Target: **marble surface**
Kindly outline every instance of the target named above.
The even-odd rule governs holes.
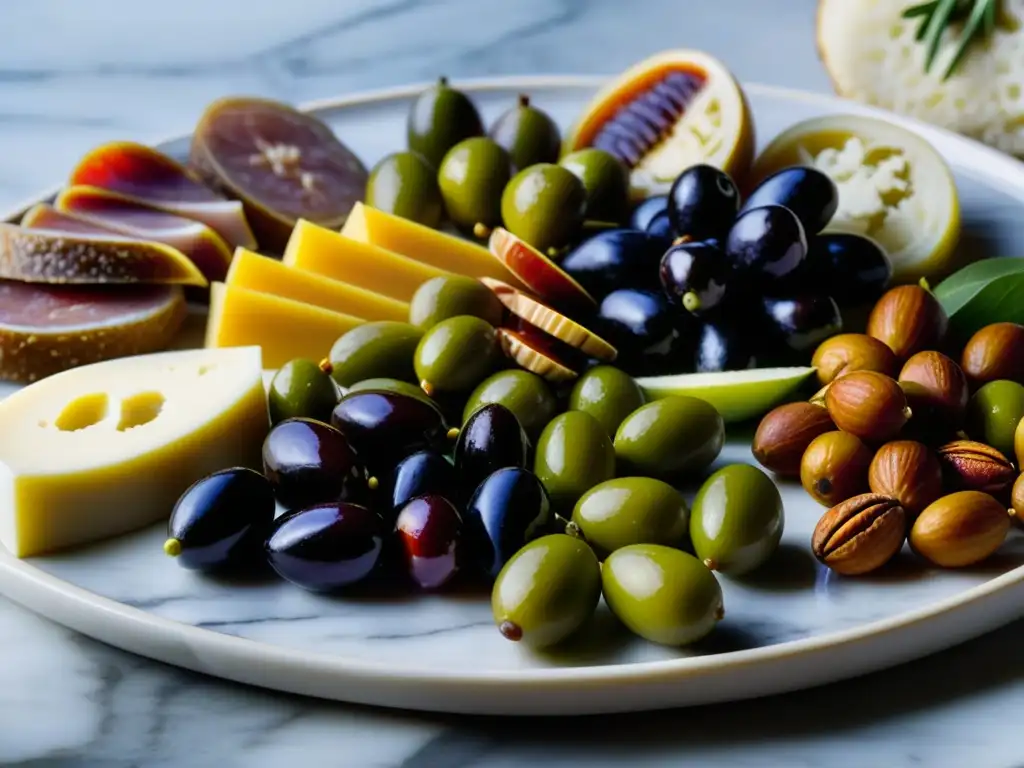
[[[548,720],[430,716],[329,704],[227,684],[127,655],[78,636],[0,599],[0,765],[197,766],[270,766],[298,759],[309,765],[436,767],[538,765],[807,766],[1020,766],[1024,757],[1013,714],[1024,705],[1024,662],[1019,651],[1022,622],[937,656],[847,683],[760,701],[634,716]],[[827,91],[828,81],[814,53],[811,0],[659,0],[626,4],[620,0],[449,0],[304,0],[300,3],[231,0],[130,3],[125,0],[34,0],[30,3],[0,2],[0,25],[6,33],[0,52],[0,201],[4,208],[61,178],[81,151],[98,142],[118,138],[149,140],[188,130],[207,101],[227,93],[257,93],[296,101],[435,77],[440,71],[456,77],[549,72],[611,73],[660,48],[682,45],[702,47],[724,57],[742,79]]]

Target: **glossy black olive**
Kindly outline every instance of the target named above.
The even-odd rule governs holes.
[[[441,454],[430,451],[421,451],[410,455],[398,463],[385,490],[388,496],[386,504],[395,514],[414,497],[431,494],[453,499],[458,497],[458,480],[452,463]]]
[[[632,376],[683,372],[689,367],[694,335],[694,319],[679,307],[673,306],[662,290],[621,289],[608,294],[600,305],[597,317],[592,321],[593,329],[615,346],[619,353],[614,364]]]
[[[753,346],[749,329],[744,332],[739,326],[728,323],[705,323],[700,327],[695,357],[695,371],[700,372],[716,372],[748,369],[754,364]]]
[[[668,205],[668,199],[667,195],[656,195],[648,198],[641,202],[632,211],[629,223],[630,228],[643,231],[646,230],[652,219],[658,214],[666,210]]]
[[[645,230],[650,236],[670,241],[676,237],[668,211],[664,210],[654,216],[648,224]]]
[[[660,264],[660,280],[666,294],[672,302],[677,302],[688,311],[696,316],[701,316],[711,312],[726,299],[731,270],[729,264],[722,252],[715,246],[699,242],[676,244],[664,254]]]
[[[657,289],[657,270],[662,256],[670,244],[669,240],[638,230],[626,229],[612,229],[599,233],[588,239],[568,254],[559,262],[559,266],[579,283],[598,301],[612,291],[624,287]]]
[[[263,543],[274,519],[276,504],[272,485],[262,474],[247,468],[237,467],[218,471],[195,482],[180,497],[171,513],[168,524],[168,538],[164,545],[165,553],[175,557],[180,565],[190,570],[213,571],[238,567],[247,568],[258,564],[263,558]]]
[[[768,334],[777,338],[790,350],[797,352],[810,352],[824,340],[840,332],[843,326],[841,313],[837,304],[831,297],[822,295],[808,295],[788,297],[764,297],[763,307],[770,326]]]
[[[740,214],[729,232],[725,242],[725,252],[731,263],[736,269],[749,274],[752,282],[764,277],[779,279],[787,276],[799,267],[807,255],[808,245],[802,225],[797,217],[789,210],[780,206],[766,206],[749,210]]]
[[[521,468],[503,468],[490,475],[477,487],[466,509],[464,520],[464,540],[467,556],[477,572],[492,578],[496,577],[506,562],[529,541],[551,530],[554,519],[548,495],[542,483],[533,473]]]
[[[530,442],[518,419],[512,411],[503,405],[492,403],[483,406],[472,413],[461,429],[454,453],[454,463],[459,482],[468,497],[485,478],[499,469],[507,467],[526,467],[530,448]]]
[[[341,432],[322,422],[303,418],[292,418],[279,423],[271,429],[263,443],[263,459],[264,473],[271,484],[278,501],[287,508],[291,509],[331,501],[365,501],[368,490],[366,471],[359,457]]]
[[[851,233],[827,233],[813,237],[806,263],[808,267],[808,284],[817,292],[830,295],[840,307],[870,304],[879,298],[887,288],[893,274],[893,265],[882,247],[869,238]]]
[[[353,392],[342,398],[332,413],[332,425],[342,432],[375,477],[390,475],[399,461],[411,454],[423,450],[435,450],[443,452],[448,446],[446,422],[440,410],[425,399],[393,392],[367,390]]]
[[[828,175],[812,167],[794,166],[779,171],[763,180],[744,202],[741,212],[769,205],[783,206],[791,210],[801,222],[808,236],[821,232],[834,216],[838,207],[839,196],[837,186]]]
[[[335,591],[360,582],[373,574],[380,560],[385,537],[385,523],[380,515],[366,507],[349,503],[331,503],[309,507],[289,513],[276,521],[265,547],[268,562],[281,577],[307,590],[319,592]]]
[[[673,183],[669,193],[668,211],[674,233],[678,236],[686,236],[693,240],[700,241],[713,237],[723,237],[728,231],[735,219],[740,206],[740,193],[732,179],[727,173],[711,165],[700,164],[691,167],[681,173]]]
[[[462,519],[457,509],[447,498],[437,495],[427,495],[410,500],[399,512],[395,529],[399,554],[403,569],[412,582],[423,590],[436,590],[451,582],[461,567]]]

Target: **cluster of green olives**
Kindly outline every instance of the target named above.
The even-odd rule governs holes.
[[[601,222],[608,226],[624,222],[629,215],[629,171],[621,161],[604,150],[588,148],[561,156],[562,141],[558,126],[550,116],[521,94],[518,103],[499,116],[486,133],[483,119],[473,101],[442,78],[414,101],[407,119],[407,149],[387,155],[371,169],[364,198],[368,205],[435,228],[447,221],[468,237],[484,238],[499,225],[544,253],[560,253],[577,241],[586,221]]]

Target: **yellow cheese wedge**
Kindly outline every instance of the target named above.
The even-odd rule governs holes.
[[[430,266],[369,243],[355,240],[305,220],[299,220],[292,231],[282,261],[288,266],[328,277],[405,302],[409,301],[421,284],[430,279],[448,274],[445,270]]]
[[[477,278],[490,277],[522,287],[521,282],[486,248],[461,237],[451,235],[398,216],[378,210],[360,203],[356,203],[341,231],[342,235],[363,243],[370,243],[401,254],[416,261],[455,273]]]
[[[292,268],[275,259],[263,256],[243,248],[237,248],[225,281],[226,285],[241,287],[307,303],[335,311],[371,320],[385,320],[408,321],[409,304],[317,274]]]
[[[261,467],[261,446],[269,428],[260,349],[252,348],[174,351],[110,360],[64,371],[19,390],[0,403],[0,542],[16,556],[24,557],[70,548],[129,532],[167,518],[178,498],[194,482],[212,472],[234,466]]]
[[[205,346],[209,348],[232,347],[256,345],[261,347],[264,367],[277,369],[293,358],[304,358],[318,362],[328,355],[333,344],[342,334],[363,323],[364,319],[328,310],[309,304],[214,281],[211,285],[210,303]]]

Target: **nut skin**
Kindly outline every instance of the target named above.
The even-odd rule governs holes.
[[[1013,522],[1020,526],[1024,525],[1024,472],[1015,479],[1015,481],[1012,487],[1010,500],[1011,504],[1010,513],[1013,519]]]
[[[885,444],[876,452],[869,468],[868,479],[870,489],[874,493],[896,499],[911,519],[943,494],[943,480],[941,466],[933,451],[923,443],[907,440],[899,440]]]
[[[986,326],[978,330],[968,341],[963,350],[961,358],[961,366],[973,385],[978,386],[995,380],[1006,379],[1024,384],[1024,325],[1006,322],[1001,322]]]
[[[940,446],[936,451],[947,487],[959,490],[971,490],[997,495],[1005,491],[1015,479],[1016,472],[1011,462],[1000,452],[992,447],[980,442],[968,440],[956,440]]]
[[[948,568],[962,567],[981,562],[994,553],[1003,543],[1011,526],[1011,517],[1006,508],[989,494],[970,490],[957,492],[940,498],[927,507],[915,520],[908,538],[913,551],[933,564]]]
[[[864,574],[878,569],[890,561],[901,549],[907,534],[907,515],[898,500],[880,494],[868,493],[853,497],[831,508],[819,519],[812,536],[812,551],[819,561],[837,573],[851,576]]]
[[[800,472],[801,483],[807,493],[822,505],[830,507],[868,490],[868,471],[872,458],[872,451],[856,436],[842,431],[831,431],[818,436],[810,443],[802,458]]]
[[[905,391],[908,402],[917,420],[927,423],[941,422],[935,427],[954,431],[962,426],[970,395],[967,379],[959,365],[953,360],[940,352],[928,350],[914,354],[907,360],[899,374],[899,383]]]
[[[829,385],[825,395],[826,406],[833,421],[839,429],[855,435],[868,443],[883,443],[895,437],[909,420],[912,412],[908,405],[905,393],[896,380],[884,374],[872,371],[857,371],[838,378]]]
[[[804,402],[794,402],[777,407],[764,416],[759,424],[752,443],[752,452],[756,460],[768,470],[785,477],[799,477],[802,456],[810,444],[817,436],[836,429],[826,409],[820,405]]]
[[[898,373],[899,363],[891,349],[881,341],[865,334],[847,333],[831,337],[820,344],[813,355],[811,365],[816,368],[816,373],[819,383],[824,386],[844,374],[860,370],[878,371],[894,378]]]
[[[895,287],[886,292],[873,307],[868,319],[867,334],[885,343],[895,354],[898,359],[905,361],[917,352],[937,347],[945,336],[948,326],[948,315],[931,292],[918,285],[904,285]]]

